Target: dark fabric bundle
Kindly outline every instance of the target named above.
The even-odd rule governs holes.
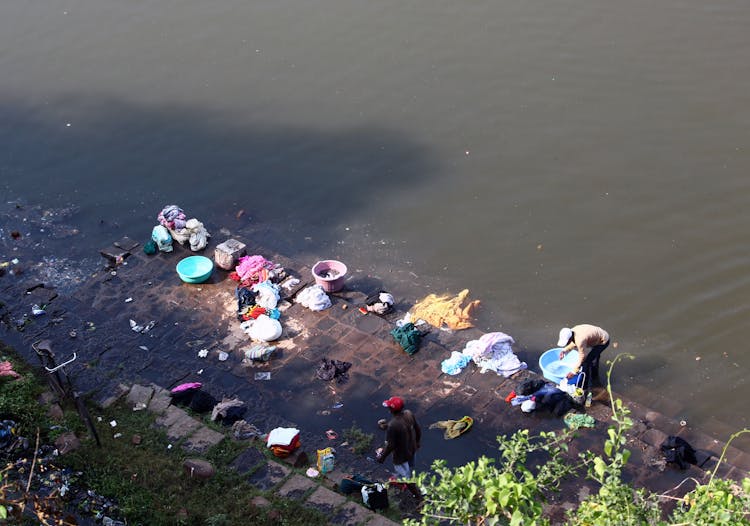
[[[194,393],[189,403],[188,407],[192,410],[198,413],[205,413],[211,411],[218,402],[211,394],[198,390],[194,392]]]
[[[533,394],[542,388],[546,383],[544,380],[536,378],[530,378],[523,381],[516,387],[515,391],[517,395],[521,396],[525,396]]]
[[[680,437],[674,436],[668,436],[661,445],[661,450],[664,455],[667,462],[677,465],[682,470],[686,469],[689,464],[697,465],[696,451],[689,443]]]
[[[321,362],[316,371],[316,376],[322,380],[327,381],[333,380],[335,377],[338,383],[342,384],[348,381],[348,371],[352,364],[350,363],[337,360],[330,360],[322,357]]]
[[[227,409],[225,413],[227,413],[221,419],[222,424],[225,426],[232,426],[236,422],[243,419],[246,412],[247,412],[247,408],[243,406],[235,406]]]
[[[391,335],[407,354],[412,355],[418,351],[421,342],[422,334],[418,329],[416,329],[413,323],[409,322],[400,327],[397,327],[390,331]]]
[[[236,298],[238,303],[237,314],[238,319],[242,320],[242,314],[249,308],[256,304],[256,293],[249,289],[245,287],[237,287],[235,293]]]

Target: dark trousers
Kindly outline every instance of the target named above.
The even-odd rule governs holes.
[[[606,343],[594,346],[585,358],[582,364],[582,369],[585,374],[584,388],[596,387],[600,387],[603,385],[600,377],[599,368],[600,355],[609,345],[609,340]]]

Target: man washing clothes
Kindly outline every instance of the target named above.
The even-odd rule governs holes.
[[[562,348],[559,355],[560,359],[575,348],[578,353],[578,359],[572,371],[566,375],[569,380],[581,370],[585,373],[584,388],[592,386],[602,387],[599,372],[599,362],[601,353],[609,346],[610,335],[602,328],[588,324],[581,324],[570,328],[565,327],[560,330],[557,346]]]

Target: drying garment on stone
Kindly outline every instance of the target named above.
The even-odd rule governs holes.
[[[203,223],[194,218],[186,221],[185,228],[189,235],[190,247],[192,251],[200,251],[206,247],[210,234],[204,226]]]
[[[327,381],[333,380],[335,378],[340,385],[347,382],[349,378],[348,371],[352,365],[351,363],[337,360],[330,360],[326,358],[323,358],[316,371],[316,376],[322,380]]]
[[[439,296],[434,294],[429,295],[415,305],[410,312],[412,320],[421,319],[434,326],[440,328],[444,326],[454,330],[466,329],[473,326],[470,320],[473,310],[480,304],[480,300],[474,300],[462,307],[469,293],[469,289],[464,289],[457,296],[453,297],[446,295]]]
[[[456,351],[452,351],[451,356],[447,359],[441,362],[441,370],[445,373],[451,375],[459,374],[463,369],[471,361],[471,357],[460,352]]]
[[[308,287],[301,291],[296,297],[296,301],[311,310],[316,311],[321,311],[331,307],[332,305],[331,301],[321,285],[316,284]]]
[[[445,429],[444,435],[444,439],[448,440],[456,438],[467,431],[473,425],[473,418],[465,416],[458,420],[448,420],[435,422],[428,427],[431,429],[440,428]]]
[[[172,242],[172,238],[167,228],[161,225],[157,225],[152,229],[152,233],[151,235],[152,239],[157,245],[160,251],[165,252],[173,252]]]
[[[273,353],[276,349],[276,346],[271,346],[264,344],[259,343],[252,346],[244,350],[244,355],[246,359],[254,361],[268,361]]]
[[[512,350],[512,346],[514,339],[510,336],[501,332],[486,333],[478,340],[472,340],[467,343],[462,353],[471,357],[474,362],[479,366],[482,373],[491,370],[506,378],[519,371],[527,368],[527,364],[519,360]]]
[[[256,293],[255,302],[258,305],[268,310],[275,309],[280,299],[279,289],[280,290],[279,285],[275,284],[268,280],[266,280],[252,286],[251,290]]]
[[[237,440],[246,440],[257,437],[259,438],[262,436],[262,432],[254,425],[249,423],[244,420],[237,420],[232,426],[232,436]]]
[[[237,311],[239,319],[243,319],[242,315],[255,305],[256,297],[255,292],[248,288],[244,287],[237,287],[235,290],[235,297],[237,298],[238,306]]]
[[[282,335],[282,327],[279,321],[270,317],[265,314],[261,314],[256,319],[252,319],[245,321],[240,324],[240,328],[249,336],[254,340],[267,342],[276,340]]]
[[[260,255],[248,256],[240,257],[238,264],[235,269],[235,271],[240,281],[244,284],[249,284],[261,282],[268,279],[270,270],[274,268],[274,264]]]
[[[381,291],[366,298],[364,307],[360,310],[364,309],[365,312],[372,312],[380,315],[384,315],[391,311],[395,302],[394,297],[390,293],[381,290]]]
[[[299,429],[293,428],[288,428],[276,427],[267,435],[267,447],[278,446],[289,446],[300,433]]]
[[[185,228],[186,220],[186,216],[183,210],[176,205],[169,205],[164,207],[157,217],[158,222],[165,227],[171,230],[180,230]]]
[[[421,341],[422,335],[421,331],[416,328],[413,323],[410,322],[403,325],[398,326],[389,332],[407,354],[412,355],[418,351]]]
[[[244,407],[244,402],[236,398],[228,399],[230,398],[223,398],[222,401],[215,405],[212,410],[211,419],[212,421],[216,421],[218,417],[225,418],[227,415],[227,410],[232,407]]]

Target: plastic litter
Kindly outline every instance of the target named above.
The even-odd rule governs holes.
[[[219,361],[223,361],[222,362],[227,360],[229,356],[228,353],[227,353],[223,351],[219,351],[218,357]]]
[[[271,378],[271,373],[269,372],[256,372],[254,375],[254,379],[257,380],[270,380]]]
[[[37,317],[46,314],[46,311],[36,304],[34,304],[31,310],[33,315]]]

